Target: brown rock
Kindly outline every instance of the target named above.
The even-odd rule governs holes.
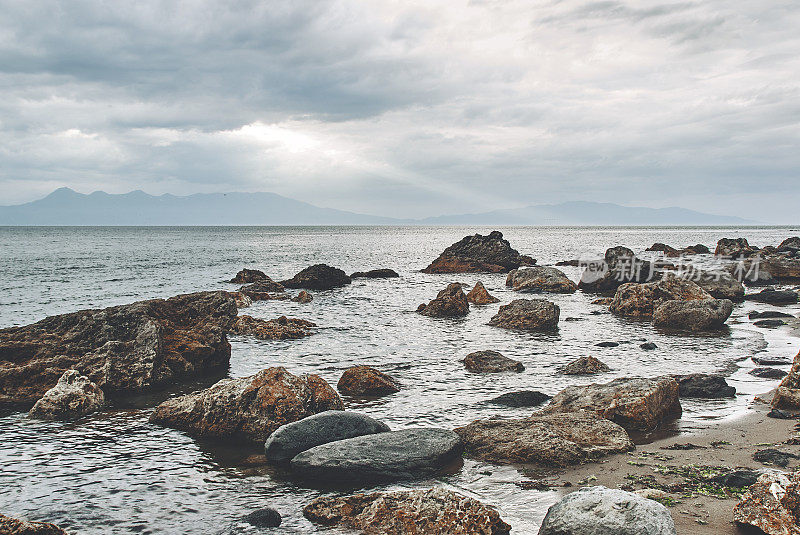
[[[292,301],[304,304],[311,302],[314,298],[309,293],[304,290],[302,290],[297,296],[291,299]]]
[[[5,535],[67,535],[67,532],[52,523],[40,522],[34,522],[16,519],[0,514],[0,534]]]
[[[74,370],[67,370],[62,376],[54,387],[46,392],[43,397],[36,402],[29,413],[30,417],[49,420],[66,420],[80,417],[98,410],[104,404],[105,398],[101,389],[87,378]]]
[[[450,246],[432,263],[421,272],[425,273],[448,273],[481,272],[501,273],[515,269],[524,264],[531,264],[536,262],[532,258],[521,255],[515,250],[499,231],[493,231],[487,236],[480,235],[468,236]]]
[[[467,370],[474,372],[487,373],[493,373],[509,371],[521,372],[525,370],[524,365],[520,362],[509,358],[496,351],[486,350],[484,351],[479,351],[468,354],[463,361]]]
[[[32,325],[0,329],[0,406],[7,404],[32,405],[56,384],[66,370],[75,369],[100,387],[108,399],[130,393],[141,393],[200,376],[221,372],[229,366],[230,348],[226,335],[236,318],[237,310],[234,300],[228,292],[218,291],[183,295],[164,300],[158,299],[97,310],[86,310],[47,318]]]
[[[206,389],[168,400],[157,407],[150,418],[151,422],[185,431],[192,435],[204,437],[233,438],[254,442],[262,442],[280,426],[323,411],[344,409],[342,401],[336,393],[323,379],[316,375],[295,376],[282,367],[272,367],[251,376],[237,379],[225,379]]]
[[[245,268],[238,272],[236,276],[228,282],[234,283],[245,284],[252,283],[257,281],[266,280],[271,280],[265,273],[259,270],[253,270]]]
[[[714,255],[729,258],[749,257],[757,253],[758,249],[750,246],[745,238],[736,238],[734,239],[726,238],[719,239]]]
[[[653,315],[653,325],[660,328],[693,331],[713,330],[722,328],[734,309],[732,301],[725,299],[706,299],[700,300],[681,301],[673,300],[663,302],[655,308]]]
[[[289,299],[289,296],[283,293],[285,289],[283,285],[274,281],[265,275],[266,278],[241,287],[238,291],[248,297],[253,301],[268,300],[276,300]]]
[[[800,279],[800,258],[788,258],[779,256],[769,257],[761,261],[759,265],[759,269],[768,272],[774,278],[780,280],[796,281]]]
[[[772,408],[788,410],[800,410],[800,352],[795,357],[789,373],[782,381],[780,385],[776,391],[772,401]]]
[[[228,292],[234,300],[238,309],[246,308],[252,305],[252,299],[248,296],[242,293],[237,291],[238,292]]]
[[[438,293],[436,298],[423,307],[418,308],[418,312],[424,315],[432,317],[458,317],[467,315],[469,311],[469,304],[460,284],[458,283],[451,283],[443,290]]]
[[[323,264],[317,264],[304,269],[298,273],[292,278],[282,282],[284,287],[297,289],[302,288],[316,290],[326,290],[344,286],[352,283],[351,278],[340,269]]]
[[[284,316],[267,321],[246,315],[242,315],[237,318],[231,329],[232,333],[244,335],[250,335],[260,339],[271,340],[296,339],[308,336],[313,334],[312,328],[317,326],[315,323],[309,321],[296,318],[288,318]]]
[[[335,525],[360,530],[365,533],[392,535],[507,535],[512,528],[502,520],[496,510],[473,499],[442,488],[433,488],[368,494],[358,494],[344,497],[326,496],[315,499],[303,509],[303,515],[311,521],[327,525]]]
[[[455,430],[465,443],[465,451],[468,456],[494,463],[531,463],[562,467],[583,463],[609,454],[633,450],[634,446],[625,430],[617,424],[589,413],[573,412],[546,414],[536,412],[528,418],[507,420],[503,419],[478,420]]]
[[[667,274],[660,280],[653,282],[641,284],[635,283],[627,283],[620,286],[617,290],[610,307],[611,312],[618,315],[642,318],[652,316],[655,308],[667,300],[695,300],[712,299],[711,295],[695,283],[678,277],[673,274]]]
[[[386,395],[398,392],[400,388],[399,384],[390,376],[381,372],[373,367],[361,365],[349,368],[344,372],[337,385],[338,390],[344,394],[352,396],[359,396],[374,397]]]
[[[591,304],[595,305],[610,306],[613,302],[614,298],[610,297],[605,297],[607,298],[599,298],[592,301],[591,300]]]
[[[733,518],[736,522],[757,527],[767,535],[800,535],[800,473],[786,474],[776,471],[771,471],[761,475],[742,497],[739,503],[734,507]]]
[[[662,252],[665,256],[670,257],[679,257],[682,252],[666,244],[658,242],[654,244],[650,247],[645,250],[651,252]]]
[[[569,375],[580,375],[595,374],[609,371],[610,369],[607,365],[596,358],[591,356],[585,356],[577,359],[562,367],[560,371],[564,374]]]
[[[577,287],[585,292],[605,294],[612,293],[623,284],[632,282],[643,283],[658,279],[660,275],[655,269],[652,263],[637,258],[631,249],[623,246],[607,249],[603,260],[587,263]]]
[[[517,299],[506,305],[500,306],[497,314],[491,318],[488,325],[517,330],[552,330],[557,328],[560,311],[559,307],[551,302],[539,299]]]
[[[479,280],[466,296],[468,302],[478,305],[492,304],[500,301],[500,300],[490,295],[482,283]]]
[[[574,293],[577,289],[577,285],[572,281],[561,271],[552,267],[533,266],[528,268],[512,270],[509,274],[506,281],[506,286],[512,287],[514,291],[527,292],[542,292],[565,293]]]

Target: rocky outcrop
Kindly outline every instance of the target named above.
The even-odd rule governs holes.
[[[800,473],[788,474],[776,471],[771,471],[760,475],[755,484],[751,485],[733,510],[733,520],[738,523],[750,525],[760,529],[767,535],[800,535]]]
[[[528,263],[535,263],[535,261],[524,256],[510,246],[509,242],[503,238],[502,232],[494,231],[487,236],[480,235],[468,236],[445,249],[443,253],[426,268],[421,271],[425,273],[455,273],[478,272],[504,273]]]
[[[772,407],[778,409],[791,410],[795,411],[800,410],[800,352],[794,358],[789,374],[784,378],[775,393],[772,402]]]
[[[428,428],[423,429],[409,429],[353,438],[329,443],[312,448],[294,457],[291,462],[292,471],[301,478],[317,482],[364,483],[421,478],[434,474],[459,458],[464,447],[458,435],[450,430]]]
[[[772,288],[767,288],[757,293],[750,294],[745,297],[746,300],[769,304],[778,305],[794,304],[798,303],[798,293],[791,290],[776,290]]]
[[[496,351],[487,350],[470,353],[466,356],[463,362],[467,370],[480,373],[494,373],[510,371],[519,372],[525,370],[524,365],[520,362],[509,358]]]
[[[619,246],[606,250],[603,262],[595,262],[587,264],[586,268],[577,287],[585,292],[607,294],[612,293],[623,284],[631,282],[642,283],[649,282],[656,279],[660,276],[651,262],[641,260],[636,257],[632,250],[626,247]]]
[[[45,393],[43,397],[36,402],[29,413],[30,417],[49,420],[64,420],[75,419],[98,410],[103,406],[105,399],[103,392],[97,385],[75,370],[68,370],[61,376],[56,385]]]
[[[584,410],[613,421],[626,429],[648,431],[656,428],[667,418],[680,416],[681,412],[678,383],[672,378],[664,376],[651,379],[641,378],[619,378],[608,383],[567,387],[555,396],[544,410],[545,413],[570,412]]]
[[[243,315],[238,317],[231,328],[231,332],[240,335],[249,335],[259,339],[270,340],[297,339],[311,335],[316,324],[312,322],[296,318],[288,318],[284,316],[270,320],[264,320],[252,317],[248,315]]]
[[[292,278],[280,283],[287,288],[299,289],[326,290],[344,286],[351,283],[351,278],[340,269],[323,264],[317,264],[304,269],[298,273]]]
[[[626,491],[599,486],[583,488],[566,496],[548,510],[538,535],[676,535],[676,529],[670,513],[665,506],[657,502]]]
[[[506,286],[510,286],[514,291],[529,292],[574,293],[577,289],[577,285],[572,281],[561,271],[552,267],[535,266],[528,268],[511,270],[506,280]]]
[[[530,417],[522,419],[502,420],[498,419],[478,420],[455,430],[465,443],[465,455],[493,463],[529,463],[563,467],[586,462],[608,454],[632,450],[634,446],[625,430],[614,422],[581,412],[547,414],[535,413]]]
[[[282,294],[286,291],[283,285],[274,281],[265,275],[265,278],[240,287],[239,292],[247,296],[254,301],[284,299],[289,297]]]
[[[361,278],[395,278],[400,277],[398,273],[391,269],[385,268],[381,268],[363,272],[356,272],[350,275],[350,279]]]
[[[168,400],[158,406],[150,417],[151,422],[185,431],[194,436],[221,438],[232,438],[253,442],[262,442],[281,426],[323,411],[343,409],[343,403],[337,394],[323,379],[315,375],[294,376],[282,367],[273,367],[251,376],[235,379],[225,379],[206,389]]]
[[[338,390],[342,393],[350,396],[373,397],[377,397],[395,393],[400,391],[400,386],[394,378],[372,367],[363,365],[349,368],[344,372],[337,385]]]
[[[656,308],[653,315],[653,325],[665,329],[695,331],[702,331],[720,329],[731,314],[733,309],[733,303],[729,300],[706,299],[708,300],[676,301],[668,301],[663,303]]]
[[[443,290],[438,293],[436,298],[426,305],[420,305],[417,311],[423,315],[433,317],[460,317],[469,314],[469,304],[461,286],[459,283],[451,283]]]
[[[0,514],[0,534],[5,535],[68,535],[66,531],[51,523],[26,521],[13,518]]]
[[[228,282],[234,283],[243,284],[253,283],[257,281],[266,280],[271,280],[263,271],[244,268],[236,274],[236,276]]]
[[[666,301],[675,300],[700,300],[712,298],[709,294],[692,281],[679,278],[669,273],[663,279],[653,282],[640,284],[636,283],[627,283],[620,286],[617,290],[610,306],[610,311],[615,314],[628,317],[641,318],[652,317],[655,308]]]
[[[325,496],[315,499],[303,509],[304,516],[313,522],[360,530],[365,533],[392,535],[508,535],[511,527],[502,520],[496,510],[476,500],[442,488],[431,488],[346,496]]]
[[[303,290],[298,293],[299,294],[290,300],[296,302],[303,304],[310,303],[314,298],[309,293]]]
[[[517,299],[506,305],[500,306],[497,314],[490,319],[489,325],[508,329],[537,331],[542,330],[553,330],[557,328],[560,311],[559,307],[552,302],[540,299]]]
[[[230,348],[226,335],[238,314],[236,304],[228,292],[218,291],[177,296],[166,300],[158,299],[97,310],[87,310],[51,317],[27,326],[0,329],[0,406],[12,404],[31,406],[56,384],[65,371],[73,369],[86,376],[103,390],[108,399],[131,393],[142,393],[186,380],[224,371],[229,366]]]
[[[745,238],[723,238],[718,241],[714,255],[726,258],[736,258],[752,256],[758,252],[758,248],[751,247]]]
[[[337,410],[332,410],[319,413],[282,426],[270,435],[265,444],[265,454],[268,461],[275,463],[287,462],[300,453],[307,450],[320,445],[340,440],[390,431],[387,425],[362,414]]]
[[[500,301],[500,300],[489,294],[482,282],[478,281],[466,296],[468,302],[477,305],[483,305],[496,303]]]
[[[596,374],[610,371],[610,368],[604,363],[595,357],[589,356],[584,356],[574,360],[561,368],[560,373],[568,375],[581,375]]]
[[[512,407],[530,407],[540,405],[552,397],[539,391],[527,391],[522,391],[510,392],[489,400],[490,403]]]
[[[680,397],[702,398],[709,399],[734,398],[736,394],[736,389],[728,385],[724,377],[716,375],[697,373],[688,375],[675,377],[679,384],[679,393]]]

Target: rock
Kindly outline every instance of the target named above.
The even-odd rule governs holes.
[[[596,347],[608,348],[617,347],[620,345],[618,342],[610,341],[605,341],[595,344]]]
[[[467,315],[469,311],[469,304],[461,286],[459,283],[451,283],[443,290],[438,293],[436,298],[427,305],[418,309],[418,312],[429,317],[459,317]]]
[[[761,475],[754,485],[750,486],[737,505],[733,508],[733,518],[736,522],[753,526],[760,529],[767,535],[800,535],[800,512],[798,508],[800,480],[800,472],[789,475],[776,471],[771,471]]]
[[[291,299],[291,301],[306,304],[312,301],[313,297],[309,293],[302,289],[297,296]]]
[[[343,403],[337,394],[323,379],[315,375],[294,376],[281,366],[263,370],[252,376],[235,379],[225,379],[206,389],[186,395],[170,399],[159,405],[150,417],[151,422],[182,430],[192,435],[204,437],[233,438],[254,442],[262,442],[281,426],[323,411],[343,409]]]
[[[258,528],[268,528],[280,526],[282,519],[280,513],[274,509],[268,507],[266,508],[259,509],[250,513],[243,518],[244,521]]]
[[[798,302],[798,293],[791,290],[777,290],[768,288],[757,293],[746,295],[745,298],[747,300],[770,304],[776,305],[795,304]]]
[[[555,265],[558,267],[569,266],[573,267],[577,267],[580,265],[580,261],[577,259],[571,259],[573,260],[558,261]]]
[[[580,375],[595,374],[610,371],[610,368],[604,363],[592,356],[585,356],[577,359],[564,366],[560,370],[560,372],[567,375]]]
[[[327,290],[347,285],[351,283],[351,278],[340,269],[329,266],[325,264],[317,264],[304,269],[298,273],[292,278],[281,282],[287,288],[299,289],[302,288],[316,290]]]
[[[285,290],[283,285],[274,281],[265,275],[266,278],[240,287],[239,292],[247,296],[254,301],[280,299],[285,297],[283,296],[277,296],[273,294],[282,294]]]
[[[711,295],[691,281],[680,278],[672,274],[669,274],[660,280],[648,283],[627,283],[620,286],[617,290],[610,307],[612,313],[623,316],[641,318],[652,317],[655,308],[665,302],[672,300],[683,300],[681,301],[712,299]]]
[[[357,272],[353,273],[350,277],[351,279],[360,278],[395,278],[400,277],[398,273],[391,269],[385,268],[376,269],[364,272]]]
[[[66,531],[51,523],[26,521],[13,518],[0,514],[0,534],[7,535],[68,535]]]
[[[668,509],[658,502],[641,497],[633,493],[599,486],[583,488],[566,496],[554,505],[549,508],[539,531],[539,535],[676,535],[676,529]]]
[[[706,254],[710,254],[710,249],[706,246],[702,244],[698,244],[691,246],[689,246],[682,250],[682,253],[686,255]]]
[[[707,399],[734,398],[736,394],[736,389],[728,385],[724,377],[717,375],[697,373],[676,377],[679,384],[679,393],[680,397],[702,398]]]
[[[657,349],[658,346],[654,343],[650,342],[647,342],[640,345],[640,348],[644,350],[653,350]]]
[[[246,308],[252,305],[252,299],[248,296],[242,293],[237,291],[238,292],[229,292],[229,294],[235,301],[237,309]]]
[[[773,278],[778,280],[795,281],[800,280],[800,258],[789,258],[781,256],[774,256],[762,260],[759,265],[759,272],[766,271]]]
[[[77,418],[96,411],[101,408],[105,400],[102,390],[95,384],[75,370],[66,370],[53,388],[47,391],[42,398],[37,401],[29,413],[30,417],[49,420],[65,420]]]
[[[752,356],[751,359],[753,362],[759,365],[771,366],[778,365],[791,365],[792,361],[787,358],[783,357],[765,356],[767,357]]]
[[[459,458],[463,449],[462,441],[456,433],[444,429],[426,428],[422,429],[408,429],[352,438],[317,446],[297,455],[291,462],[292,471],[303,479],[319,482],[352,483],[362,484],[375,482],[422,478],[436,473]]]
[[[626,429],[647,431],[657,428],[664,419],[681,415],[678,383],[671,377],[664,376],[651,379],[639,378],[620,378],[604,384],[592,384],[584,386],[570,386],[558,393],[544,409],[545,413],[566,412],[585,410],[617,423]]]
[[[773,328],[783,326],[788,324],[784,321],[779,319],[766,319],[764,320],[759,320],[754,322],[753,325],[758,327],[767,328]]]
[[[800,352],[795,358],[789,373],[782,381],[775,393],[771,406],[777,409],[800,410]]]
[[[493,373],[509,371],[521,372],[525,369],[522,363],[504,356],[499,352],[488,350],[483,351],[479,351],[468,354],[463,361],[466,369],[473,372],[488,373]]]
[[[516,392],[510,392],[489,400],[489,403],[519,408],[524,407],[530,407],[539,405],[552,398],[550,396],[538,391],[518,391]]]
[[[562,467],[586,462],[608,454],[632,450],[634,446],[625,430],[615,423],[582,412],[568,412],[551,414],[535,413],[528,418],[511,420],[492,419],[475,421],[466,426],[455,430],[464,441],[466,455],[493,463],[531,463]]]
[[[767,311],[763,312],[753,311],[748,314],[748,318],[752,320],[757,319],[785,318],[795,318],[792,314],[776,311]]]
[[[724,270],[708,271],[694,269],[683,275],[708,293],[712,297],[716,299],[728,299],[734,302],[739,302],[744,301],[745,289],[741,282],[733,278],[731,274]]]
[[[796,419],[800,417],[798,414],[773,408],[768,412],[767,417],[777,419]]]
[[[740,488],[745,488],[755,484],[757,480],[764,472],[760,470],[738,469],[712,477],[708,481],[722,486]]]
[[[559,307],[552,302],[540,299],[517,299],[508,304],[500,306],[497,314],[490,319],[489,325],[508,329],[523,330],[553,330],[557,328],[560,311]]]
[[[800,237],[794,237],[788,238],[782,242],[777,248],[777,252],[786,252],[797,253],[800,249]]]
[[[768,379],[780,379],[786,376],[787,372],[779,369],[766,367],[758,367],[749,371],[748,373],[756,377]]]
[[[572,281],[561,271],[552,267],[533,266],[528,268],[512,270],[508,275],[506,281],[506,286],[512,287],[514,291],[528,292],[574,293],[577,289],[577,285]]]
[[[362,414],[337,410],[330,410],[309,416],[297,421],[286,424],[280,427],[267,438],[265,445],[265,454],[268,461],[275,463],[287,462],[300,453],[317,446],[331,442],[356,437],[391,431],[387,425]]]
[[[662,252],[665,256],[670,257],[677,257],[681,255],[681,251],[663,243],[658,242],[654,244],[650,247],[645,250],[651,252]]]
[[[243,284],[253,283],[257,281],[266,280],[271,280],[263,271],[244,268],[238,272],[236,276],[228,282],[234,283]]]
[[[372,367],[363,365],[349,368],[344,372],[337,385],[338,390],[344,394],[352,396],[378,397],[398,392],[400,391],[400,387],[396,380],[390,376]]]
[[[757,253],[758,249],[750,246],[745,238],[737,238],[733,239],[727,238],[723,238],[718,241],[714,255],[729,258],[749,257]]]
[[[622,284],[631,282],[642,283],[657,279],[661,276],[656,272],[652,263],[636,258],[632,250],[626,247],[620,246],[608,249],[602,262],[595,262],[587,264],[586,268],[578,284],[578,288],[591,293],[613,293]]]
[[[465,237],[461,240],[445,249],[443,253],[426,268],[421,271],[425,273],[449,273],[482,272],[501,273],[515,269],[526,263],[535,263],[535,261],[518,253],[503,236],[500,231],[493,231],[487,236],[477,235]]]
[[[591,301],[591,304],[596,305],[606,306],[610,306],[613,302],[613,298],[611,297],[607,297],[605,298],[601,298]]]
[[[298,339],[313,334],[312,328],[317,326],[312,322],[296,318],[288,318],[284,316],[270,320],[264,320],[252,317],[248,315],[242,315],[237,318],[230,332],[241,335],[250,335],[260,339],[269,340]]]
[[[56,384],[65,371],[73,369],[86,376],[103,390],[108,399],[134,393],[139,394],[191,379],[225,371],[229,365],[230,347],[226,335],[238,314],[236,303],[228,292],[218,291],[177,296],[166,300],[158,299],[97,310],[87,310],[49,317],[32,325],[0,329],[0,406],[9,405],[31,406]]]
[[[712,330],[722,328],[733,309],[733,303],[729,300],[707,299],[709,300],[675,301],[666,301],[656,308],[653,315],[653,326],[669,329],[674,329],[694,331]]]
[[[490,304],[499,302],[500,300],[489,294],[482,283],[479,280],[466,296],[468,302],[478,305]]]
[[[476,500],[442,488],[433,488],[335,497],[326,496],[317,498],[303,509],[304,516],[311,521],[327,525],[336,525],[360,530],[366,533],[376,533],[391,535],[507,535],[512,528],[502,520],[496,510]]]
[[[798,456],[790,453],[784,452],[771,448],[757,450],[753,455],[753,459],[764,464],[770,464],[781,467],[787,467],[791,459],[798,459]]]

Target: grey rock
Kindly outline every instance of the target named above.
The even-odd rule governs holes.
[[[653,324],[660,328],[698,331],[721,329],[733,310],[733,303],[726,299],[719,300],[715,299],[707,300],[675,301],[667,301],[656,308],[653,315]]]
[[[686,397],[712,399],[729,398],[735,397],[736,391],[734,387],[728,385],[724,377],[718,375],[704,374],[698,373],[677,377],[679,384],[679,393],[680,397]]]
[[[716,299],[728,299],[734,302],[740,302],[744,299],[745,289],[741,282],[733,278],[729,272],[721,270],[711,271],[705,271],[695,270],[689,275],[690,279]]]
[[[491,318],[488,325],[517,330],[553,330],[557,328],[560,311],[558,306],[551,302],[539,299],[517,299],[506,305],[500,306],[497,314]]]
[[[552,398],[550,396],[538,391],[519,391],[515,392],[510,392],[489,400],[490,403],[512,407],[530,407],[539,405]]]
[[[66,370],[53,388],[47,391],[42,398],[38,400],[29,413],[29,417],[51,420],[64,420],[77,418],[95,411],[103,406],[105,398],[103,392],[97,385],[75,370]]]
[[[748,373],[756,377],[768,379],[781,379],[787,375],[787,372],[776,368],[762,367],[758,367],[749,371]]]
[[[606,294],[615,292],[618,287],[626,283],[645,283],[660,278],[660,274],[656,272],[653,263],[636,258],[632,250],[626,247],[618,246],[607,250],[603,261],[588,264],[578,284],[578,288],[586,292]]]
[[[778,311],[766,311],[762,312],[755,311],[748,313],[748,318],[752,320],[759,319],[764,319],[787,318],[795,318],[792,314],[787,313]]]
[[[577,289],[577,285],[572,281],[561,271],[552,267],[547,267],[535,266],[526,268],[512,270],[507,277],[506,282],[506,286],[512,287],[514,291],[528,292],[574,293]]]
[[[471,353],[467,355],[463,361],[466,369],[473,372],[486,373],[493,373],[509,371],[520,372],[524,370],[524,365],[520,362],[509,358],[496,351],[486,350]]]
[[[745,298],[747,300],[770,304],[780,305],[787,304],[796,304],[798,301],[798,293],[791,290],[777,290],[768,288],[756,293],[747,295]]]

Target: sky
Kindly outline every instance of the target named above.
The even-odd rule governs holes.
[[[611,1],[301,1],[133,2],[0,0],[0,204],[18,204],[39,198],[64,185],[85,193],[97,190],[119,193],[140,189],[152,194],[242,191],[270,191],[322,206],[395,217],[419,217],[582,200],[654,207],[676,206],[773,223],[798,223],[800,175],[800,11],[795,0]]]

